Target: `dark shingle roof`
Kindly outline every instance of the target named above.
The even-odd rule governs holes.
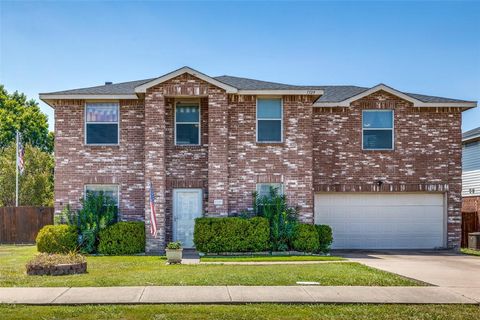
[[[356,86],[344,85],[308,86],[303,86],[264,81],[246,78],[223,75],[224,76],[212,77],[221,82],[241,90],[320,90],[324,90],[324,94],[318,99],[318,102],[339,102],[357,95],[369,89],[369,88]],[[135,88],[156,78],[147,79],[92,87],[69,90],[45,93],[41,93],[45,95],[51,94],[60,95],[74,95],[78,94],[106,95],[135,94]],[[407,95],[423,102],[432,103],[453,103],[472,102],[469,101],[417,94],[405,93]]]
[[[480,127],[464,132],[462,135],[462,140],[465,141],[473,138],[480,137]]]
[[[150,81],[154,80],[155,78],[133,81],[103,85],[91,87],[76,89],[45,93],[41,94],[53,94],[58,95],[69,94],[84,94],[105,95],[128,94],[135,94],[135,87],[141,85]]]
[[[285,84],[258,80],[246,78],[237,77],[224,75],[213,78],[221,82],[234,87],[240,90],[285,90],[294,89],[292,90],[301,89],[307,90],[310,89],[318,89],[318,87],[312,86],[301,86]]]
[[[431,96],[419,94],[409,93],[405,93],[405,94],[423,102],[428,103],[445,103],[454,102],[452,103],[473,102],[471,101],[463,100],[448,98],[443,97]]]
[[[350,86],[342,86],[324,86],[320,87],[324,90],[324,94],[316,102],[338,102],[342,101],[359,94],[369,89],[364,87]]]

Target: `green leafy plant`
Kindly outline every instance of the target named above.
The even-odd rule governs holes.
[[[332,244],[333,240],[333,235],[331,227],[327,225],[315,225],[316,229],[319,236],[319,251],[325,253],[327,253],[330,249],[330,245]]]
[[[36,238],[37,249],[39,252],[52,253],[66,253],[73,252],[77,251],[78,247],[77,243],[78,235],[76,230],[74,227],[66,225],[47,225],[42,228],[39,232]]]
[[[261,217],[256,217],[249,219],[234,217],[227,217],[225,218],[198,218],[195,220],[194,235],[194,242],[197,250],[201,252],[208,253],[235,252],[250,252],[267,251],[269,247],[269,233],[270,235],[268,220]]]
[[[77,215],[75,211],[71,209],[71,207],[68,203],[62,210],[60,214],[54,216],[54,222],[56,225],[60,224],[64,224],[71,225],[75,227],[77,227],[78,221]]]
[[[54,174],[54,158],[52,154],[43,151],[26,143],[24,149],[25,150],[24,159],[25,168],[23,174],[19,175],[19,204],[23,206],[53,206]],[[15,206],[15,178],[16,172],[15,168],[16,160],[16,147],[14,142],[2,149],[0,146],[0,206]],[[0,124],[2,119],[0,117]]]
[[[258,215],[264,217],[268,220],[270,228],[270,237],[271,249],[275,251],[285,251],[289,249],[294,233],[295,227],[298,222],[298,208],[288,207],[286,195],[280,195],[277,189],[272,187],[268,196],[259,197],[256,191],[253,195],[254,202],[253,205]]]
[[[17,91],[10,93],[6,90],[4,86],[0,84],[0,149],[5,148],[12,143],[14,144],[16,137],[16,131],[21,132],[23,142],[48,153],[53,153],[54,132],[49,132],[48,127],[48,119],[46,114],[42,112],[38,103],[32,99],[28,100],[26,95]]]
[[[177,250],[182,249],[182,245],[180,241],[176,241],[174,242],[170,242],[168,243],[166,248],[170,250]]]
[[[320,246],[319,241],[319,235],[317,231],[316,226],[312,224],[299,223],[295,226],[294,235],[293,239],[292,244],[294,250],[303,252],[314,253],[318,251]]]
[[[78,231],[81,251],[85,253],[91,253],[95,252],[98,244],[98,238],[99,232],[116,222],[117,218],[117,209],[113,200],[111,197],[107,196],[102,192],[97,193],[89,192],[86,195],[85,199],[81,199],[82,207],[77,213],[75,218],[71,222],[75,223]]]
[[[145,226],[144,222],[131,221],[129,222],[119,222],[112,225],[103,230],[100,231],[99,235],[98,252],[102,254],[116,255],[127,254],[132,254],[144,252],[145,248]]]

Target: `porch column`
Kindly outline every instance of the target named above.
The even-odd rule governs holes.
[[[209,94],[208,101],[209,105],[208,120],[208,199],[207,216],[227,216],[228,214],[228,120],[228,107],[227,94],[222,90],[218,89]]]
[[[166,178],[165,169],[165,98],[162,92],[148,90],[145,97],[145,144],[144,148],[145,162],[145,216],[146,238],[146,253],[164,253],[166,237],[165,204]],[[150,180],[153,187],[156,218],[157,234],[156,238],[150,233],[151,219],[150,196]]]

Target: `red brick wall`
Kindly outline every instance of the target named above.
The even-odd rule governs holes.
[[[313,122],[314,134],[314,191],[331,192],[343,191],[356,192],[426,191],[433,192],[447,192],[448,202],[448,246],[459,246],[461,214],[460,210],[461,202],[461,113],[459,109],[414,108],[410,103],[384,92],[377,93],[354,102],[350,108],[315,108]],[[366,109],[394,109],[395,151],[362,151],[362,111]],[[374,183],[380,179],[383,184],[380,188]]]
[[[480,212],[480,197],[478,196],[472,196],[474,197],[468,196],[470,197],[463,197],[462,200],[462,212]]]
[[[156,204],[157,222],[162,233],[158,240],[147,237],[147,252],[161,251],[165,242],[172,238],[172,197],[174,188],[202,188],[204,196],[204,210],[207,215],[227,213],[227,209],[213,207],[213,199],[222,199],[225,205],[228,205],[227,191],[227,174],[222,167],[218,171],[208,170],[213,163],[208,159],[215,159],[217,163],[223,162],[225,168],[227,157],[222,157],[225,146],[218,146],[218,141],[222,141],[222,131],[228,132],[217,124],[227,124],[222,120],[225,116],[218,109],[226,109],[226,99],[227,95],[225,91],[188,74],[184,74],[148,89],[145,97],[146,103],[146,112],[161,113],[165,115],[163,128],[157,126],[152,130],[146,131],[145,140],[145,179],[156,179]],[[202,137],[200,146],[174,146],[174,106],[175,96],[183,99],[196,98],[201,99],[201,131]],[[161,170],[165,170],[165,182],[157,178]],[[147,202],[145,208],[145,215],[149,216],[150,209]],[[205,196],[212,186],[214,190],[209,198]],[[147,218],[147,232],[150,223]],[[152,141],[152,145],[147,145],[147,141]],[[147,198],[149,190],[144,190]]]
[[[57,215],[67,204],[71,204],[74,209],[79,207],[79,199],[84,197],[84,184],[118,184],[120,191],[120,205],[121,219],[130,220],[143,220],[144,216],[143,208],[144,181],[143,177],[144,167],[144,112],[143,101],[120,100],[120,146],[85,146],[84,141],[84,100],[62,100],[55,103],[55,211]]]
[[[208,182],[208,99],[204,97],[200,98],[201,132],[201,146],[175,146],[174,137],[174,106],[175,98],[166,98],[166,142],[165,149],[167,175],[166,198],[166,205],[165,209],[166,215],[166,231],[167,241],[172,240],[172,229],[173,189],[178,188],[200,188],[204,190],[204,210],[207,206],[205,192]]]
[[[256,183],[273,182],[283,183],[285,192],[291,204],[300,206],[301,220],[308,222],[313,222],[312,136],[312,101],[310,97],[296,96],[285,96],[283,100],[283,143],[256,143],[256,96],[232,96],[229,105],[229,196],[230,212],[237,213],[242,210],[252,207],[252,193],[256,188]]]

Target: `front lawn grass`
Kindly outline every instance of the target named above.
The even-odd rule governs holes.
[[[77,306],[38,306],[0,305],[0,313],[3,319],[30,319],[34,314],[36,319],[77,319],[81,320],[90,319],[184,319],[304,319],[323,319],[334,320],[359,319],[382,320],[402,320],[407,319],[416,320],[427,319],[444,320],[477,319],[480,309],[477,305],[327,305],[301,305],[267,304],[250,304],[248,305],[139,305],[129,306],[125,305]]]
[[[299,265],[278,264],[274,265],[201,265],[166,265],[165,260],[155,256],[87,256],[88,274],[57,276],[26,276],[25,271],[25,263],[36,254],[36,246],[0,246],[0,286],[6,287],[19,286],[29,286],[33,287],[42,286],[50,287],[61,286],[130,286],[153,285],[296,285],[296,281],[315,281],[323,285],[393,286],[414,286],[422,284],[413,280],[375,269],[354,262]]]
[[[461,251],[464,254],[476,256],[480,256],[480,250],[475,250],[466,248],[462,248]]]
[[[201,257],[201,262],[262,262],[295,261],[340,261],[345,260],[344,258],[332,256],[307,256],[309,255],[301,256],[289,256],[287,255],[283,256],[279,255],[279,256],[274,255],[268,256],[255,256],[209,256]]]

